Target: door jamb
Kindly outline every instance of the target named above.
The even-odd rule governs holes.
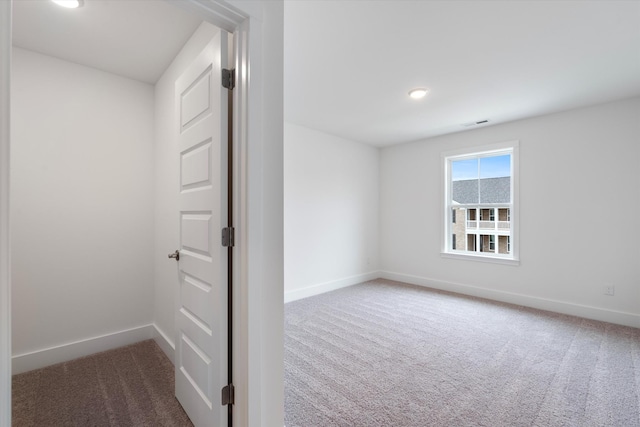
[[[11,293],[10,284],[11,276],[10,271],[11,259],[9,206],[10,154],[10,83],[11,29],[12,1],[1,1],[0,6],[0,426],[11,426]]]

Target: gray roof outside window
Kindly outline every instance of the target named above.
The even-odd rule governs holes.
[[[488,178],[477,180],[461,180],[452,182],[452,198],[453,202],[461,204],[507,203],[511,203],[510,194],[510,187],[511,177],[502,177],[500,178]],[[478,184],[480,187],[480,191],[478,191]]]

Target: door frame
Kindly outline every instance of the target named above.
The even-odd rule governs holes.
[[[9,219],[9,189],[10,167],[10,68],[11,46],[11,23],[12,1],[0,1],[0,426],[11,426],[11,310],[10,275],[11,255]]]
[[[265,342],[267,337],[272,340],[282,336],[282,331],[270,331],[262,320],[269,319],[273,306],[266,310],[262,301],[264,242],[263,234],[277,233],[279,228],[266,230],[273,217],[263,221],[263,180],[265,173],[263,144],[270,136],[263,137],[263,112],[267,110],[263,104],[263,75],[270,62],[279,58],[263,57],[263,15],[269,6],[252,1],[238,1],[238,7],[226,0],[165,0],[194,12],[203,19],[234,35],[236,82],[233,111],[234,151],[234,223],[236,227],[236,254],[233,265],[234,288],[234,383],[235,387],[234,424],[241,426],[257,426],[269,422],[269,418],[281,418],[282,397],[274,397],[282,388],[281,367],[276,366],[279,351],[264,351],[277,342]],[[12,0],[0,2],[0,426],[11,426],[11,257],[9,189],[10,171],[10,89]],[[282,148],[280,140],[274,148]],[[276,301],[279,295],[271,295]]]

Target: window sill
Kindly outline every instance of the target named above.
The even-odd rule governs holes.
[[[519,259],[506,258],[500,257],[495,257],[483,255],[476,255],[456,253],[446,252],[441,252],[441,257],[444,258],[473,261],[489,263],[517,266],[520,264]]]

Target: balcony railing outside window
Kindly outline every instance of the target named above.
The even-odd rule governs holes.
[[[467,230],[510,230],[510,221],[469,221],[469,219],[466,223]]]

